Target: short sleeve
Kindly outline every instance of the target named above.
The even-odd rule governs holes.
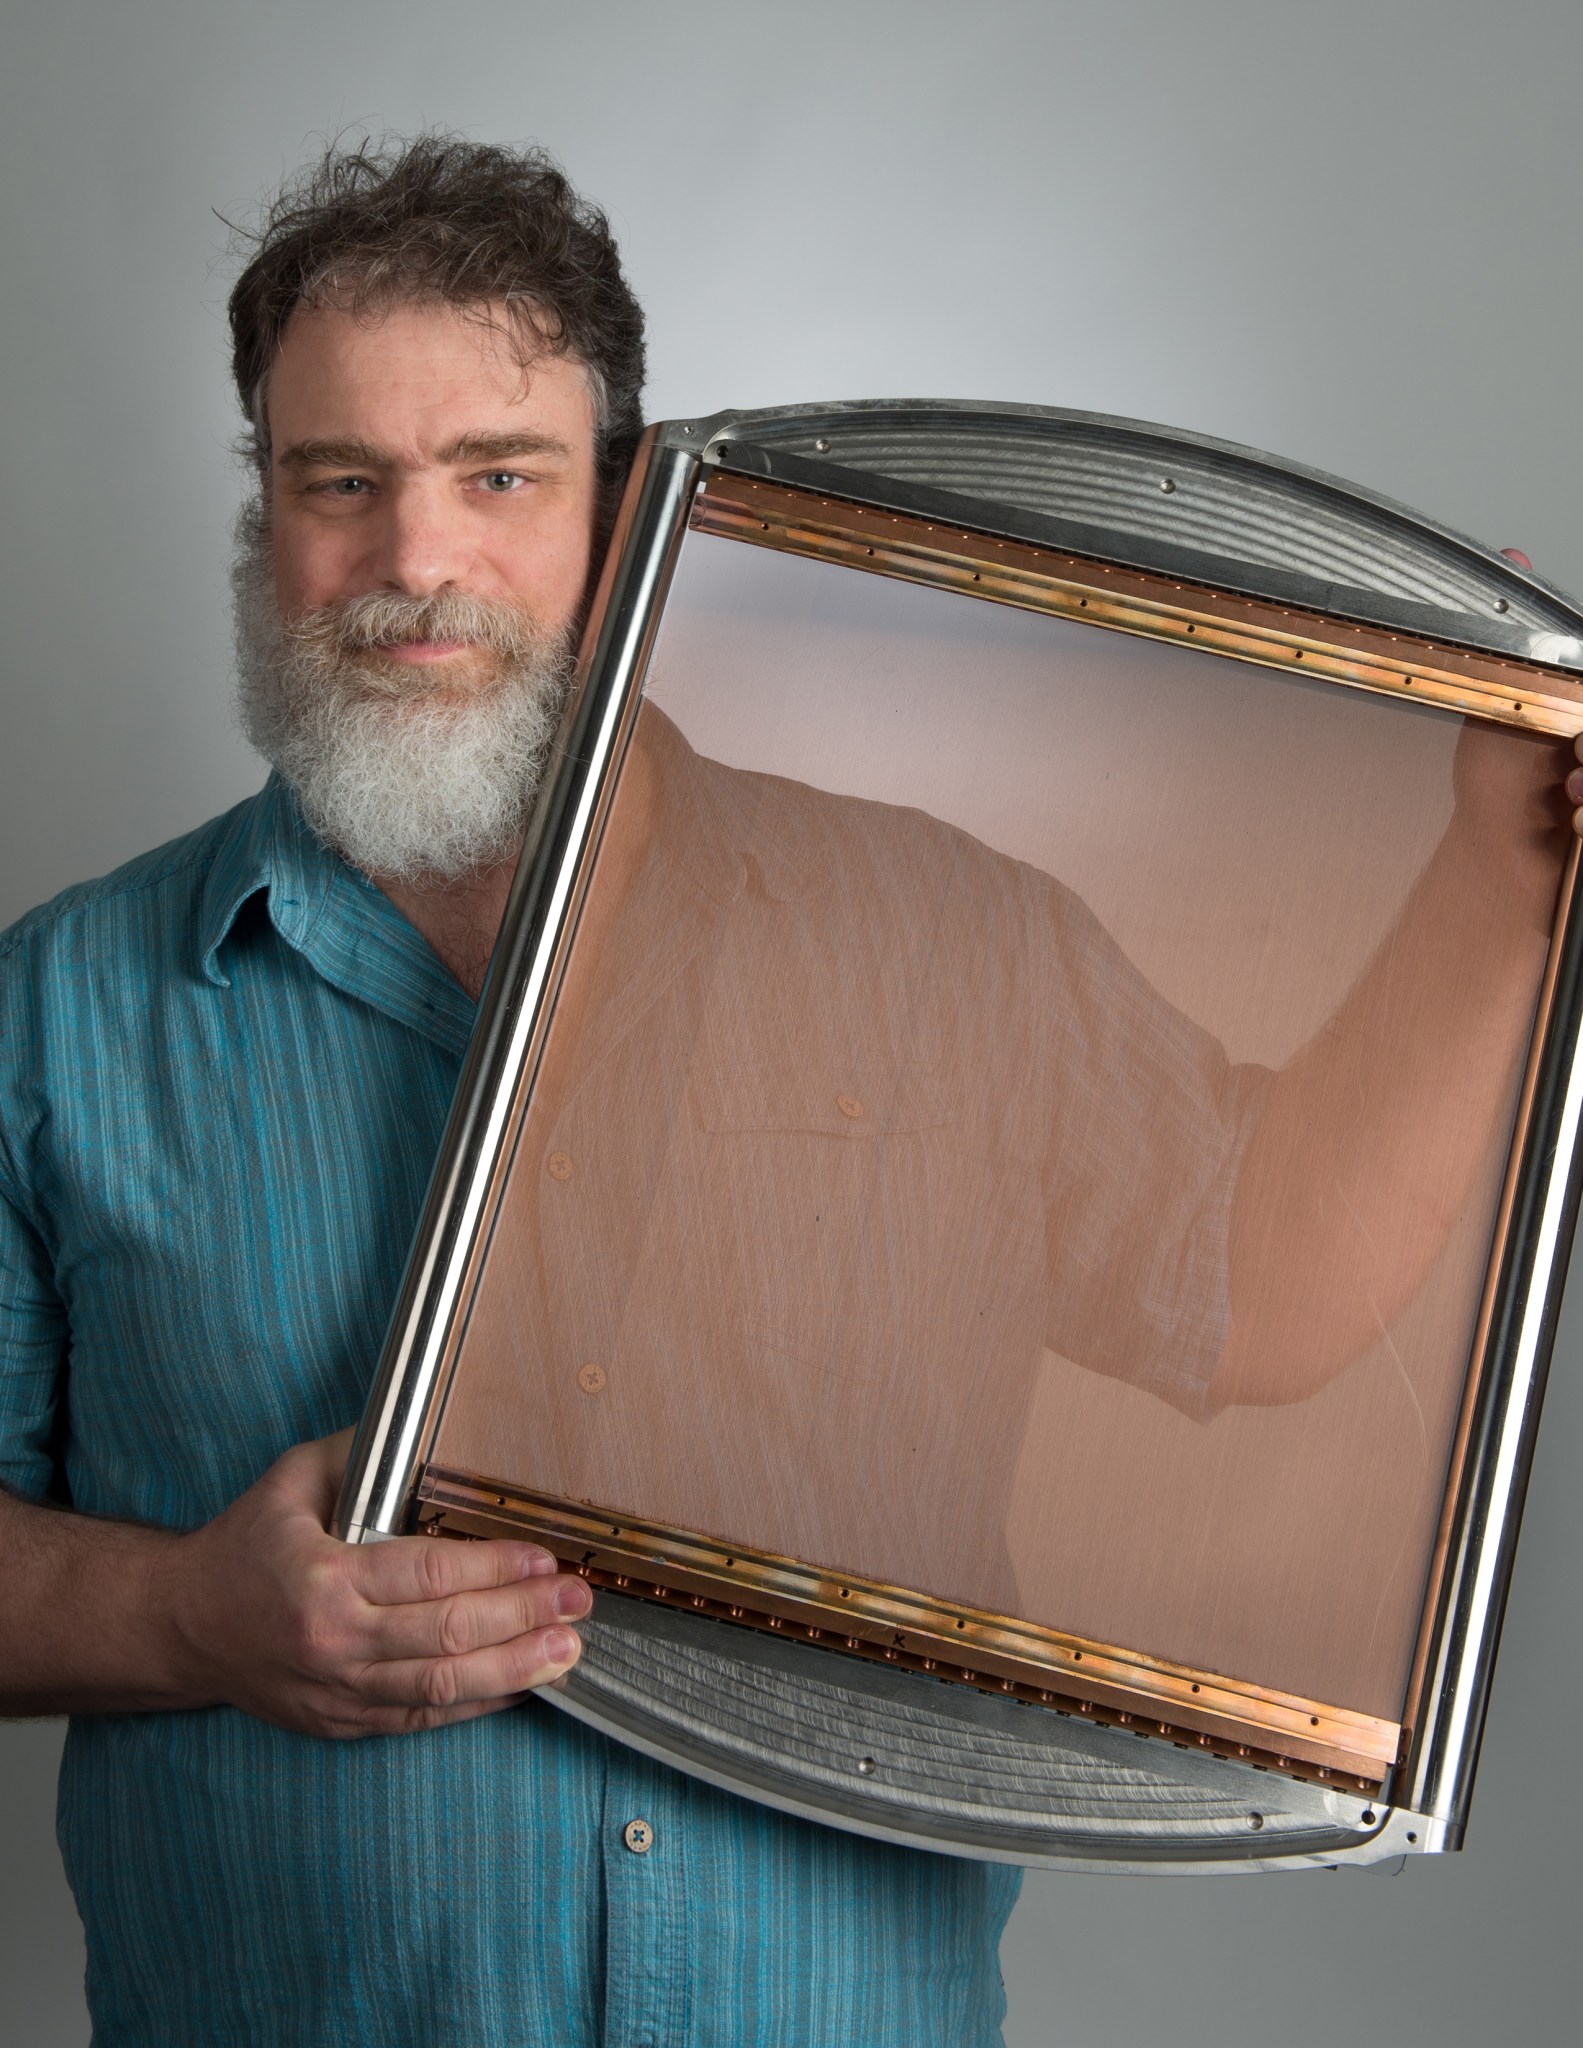
[[[1046,1343],[1078,1365],[1140,1387],[1199,1420],[1211,1413],[1210,1387],[1230,1329],[1229,1236],[1237,1175],[1272,1076],[1264,1066],[1231,1064],[1217,1039],[1170,1003],[1132,964],[1080,900],[1051,883],[1033,895],[1030,949],[1040,993],[1039,1055],[1051,1112],[1044,1176],[1051,1294]]]
[[[56,1477],[51,1447],[67,1345],[67,1314],[56,1288],[47,1247],[0,1184],[0,1486],[25,1497],[43,1499]]]

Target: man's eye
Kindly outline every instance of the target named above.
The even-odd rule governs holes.
[[[356,476],[347,476],[329,479],[318,487],[326,494],[349,498],[364,495],[371,488],[368,479]]]
[[[494,494],[506,494],[514,490],[526,480],[519,473],[500,470],[484,473],[479,480],[486,492]]]

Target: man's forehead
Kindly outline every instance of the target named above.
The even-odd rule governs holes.
[[[454,307],[444,303],[399,303],[370,311],[321,306],[299,308],[287,323],[269,381],[268,406],[277,459],[290,452],[295,462],[345,459],[330,450],[360,444],[355,461],[373,453],[429,461],[506,459],[511,456],[574,454],[593,440],[593,396],[586,367],[575,357],[529,348],[527,333],[504,306]]]

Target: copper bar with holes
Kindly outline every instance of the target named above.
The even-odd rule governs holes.
[[[691,517],[695,529],[985,599],[1319,677],[1345,686],[1398,695],[1568,739],[1583,731],[1583,683],[1554,668],[1435,643],[1043,548],[988,537],[737,476],[715,473],[699,494]]]
[[[1124,1717],[1153,1719],[1155,1733],[1205,1735],[1220,1747],[1308,1775],[1341,1775],[1361,1789],[1376,1789],[1398,1756],[1400,1725],[1246,1684],[1223,1676],[1180,1669],[1146,1655],[928,1599],[908,1589],[820,1573],[792,1559],[762,1555],[680,1530],[612,1519],[496,1481],[430,1468],[420,1486],[420,1526],[432,1534],[529,1536],[598,1582],[663,1598],[670,1594],[700,1609],[773,1627],[783,1621],[800,1623],[811,1639],[957,1678]]]

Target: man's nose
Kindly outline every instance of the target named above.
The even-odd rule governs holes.
[[[379,537],[379,559],[375,565],[381,587],[418,597],[429,597],[447,585],[466,582],[475,551],[460,509],[448,501],[447,493],[422,481],[405,481],[388,497]]]

